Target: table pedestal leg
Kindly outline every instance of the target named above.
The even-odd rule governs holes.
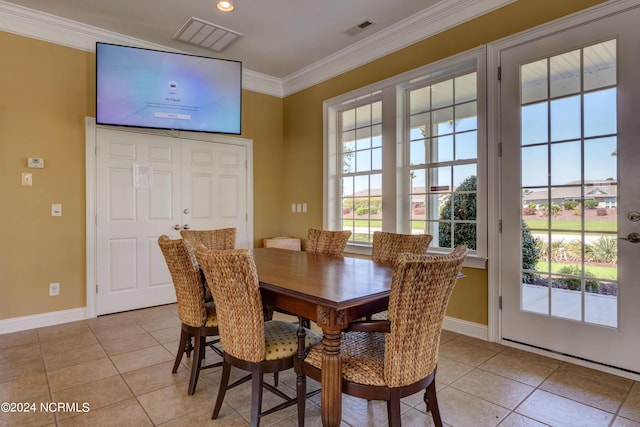
[[[322,387],[321,394],[322,399],[321,404],[322,426],[339,426],[341,422],[341,406],[342,390],[341,386],[342,376],[340,353],[341,331],[347,324],[344,318],[344,312],[334,310],[322,307],[318,307],[318,325],[322,328],[324,335],[322,342],[323,348],[323,352],[321,378],[321,385]]]

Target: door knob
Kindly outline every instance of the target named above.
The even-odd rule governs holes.
[[[174,225],[174,230],[180,230],[181,228],[182,227],[178,224]]]
[[[190,227],[188,224],[184,224],[183,229],[188,230]]]
[[[640,233],[634,232],[631,233],[630,232],[626,238],[622,237],[620,237],[621,240],[625,240],[635,244],[640,243]]]
[[[189,209],[184,209],[183,212],[185,214],[189,214],[190,210],[189,212]]]

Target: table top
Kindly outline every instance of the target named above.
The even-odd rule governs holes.
[[[376,263],[368,259],[345,257],[339,257],[273,248],[252,249],[261,287],[265,290],[295,298],[299,300],[340,310],[363,305],[389,296],[394,268],[387,264]]]

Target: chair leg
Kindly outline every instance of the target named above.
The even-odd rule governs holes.
[[[172,373],[176,373],[178,369],[182,359],[183,355],[185,352],[188,338],[189,339],[190,335],[183,330],[181,330],[180,341],[178,351],[176,355],[176,357],[173,368]]]
[[[204,357],[205,341],[206,336],[202,336],[198,330],[193,338],[195,344],[190,379],[188,391],[188,395],[193,395],[195,392],[203,357]]]
[[[401,427],[401,412],[400,395],[399,390],[395,391],[392,390],[391,393],[390,398],[387,402],[388,422],[390,427]]]
[[[442,422],[440,414],[439,409],[436,393],[436,389],[435,380],[427,386],[425,393],[424,398],[426,404],[426,408],[428,412],[430,411],[436,427],[442,427]]]
[[[222,372],[219,388],[214,408],[211,419],[215,419],[218,417],[227,389],[231,370],[231,366],[228,362],[224,361],[223,363]]]
[[[252,374],[252,387],[251,412],[251,416],[250,427],[259,427],[260,421],[260,417],[262,401],[263,387],[263,375],[260,371],[258,363],[252,367],[251,376]]]

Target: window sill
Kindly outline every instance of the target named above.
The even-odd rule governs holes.
[[[366,245],[348,244],[345,250],[345,255],[355,257],[371,257],[372,250],[370,245]],[[468,254],[462,266],[468,268],[481,269],[487,269],[487,258],[473,254]],[[445,253],[447,252],[427,252],[434,255],[436,254]]]

